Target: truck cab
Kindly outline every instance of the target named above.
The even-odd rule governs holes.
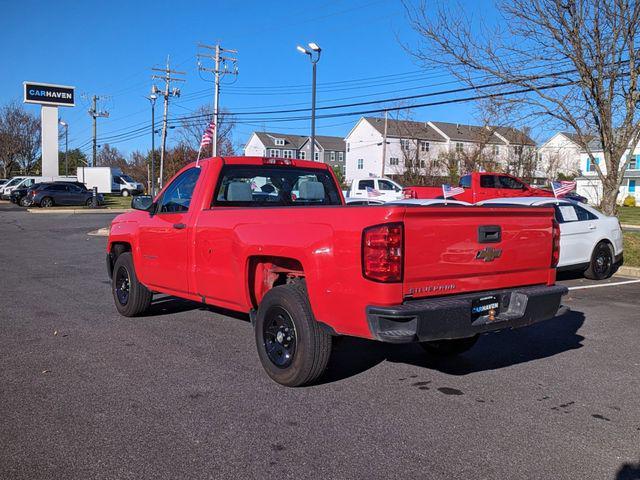
[[[354,179],[348,192],[348,197],[353,198],[369,198],[379,200],[385,202],[403,199],[403,191],[402,186],[392,180],[385,178],[367,178],[363,179]]]

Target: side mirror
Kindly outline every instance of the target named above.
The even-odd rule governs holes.
[[[137,210],[146,211],[150,211],[153,204],[153,198],[148,195],[140,195],[136,196],[133,196],[131,202],[131,208]]]

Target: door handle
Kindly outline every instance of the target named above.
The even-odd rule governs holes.
[[[592,224],[591,224],[587,227],[591,230],[597,229],[596,228],[596,226]]]
[[[173,228],[178,229],[184,229],[186,228],[186,224],[182,223],[175,223],[174,225],[173,223]]]

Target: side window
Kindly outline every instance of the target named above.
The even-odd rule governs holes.
[[[176,213],[188,211],[195,186],[200,173],[200,168],[191,168],[183,173],[172,182],[164,193],[159,202],[157,213]]]
[[[69,185],[69,188],[71,192],[76,193],[81,193],[82,191],[82,190],[79,186],[75,185]]]
[[[521,182],[514,178],[507,176],[498,176],[500,188],[507,189],[522,190],[524,186]]]
[[[574,208],[577,214],[578,220],[579,221],[597,220],[595,219],[599,218],[593,214],[585,209],[581,207],[576,205]]]
[[[495,177],[492,175],[481,175],[480,180],[480,186],[483,188],[497,188],[495,182]]]
[[[459,186],[465,188],[471,188],[471,175],[466,175],[462,177],[461,177],[459,182]]]
[[[389,191],[393,191],[395,190],[394,185],[390,182],[386,180],[378,180],[379,190]]]
[[[360,180],[359,183],[358,189],[361,190],[366,190],[367,186],[369,188],[374,188],[374,181],[372,180]]]
[[[579,219],[574,206],[572,205],[558,205],[554,207],[556,211],[556,218],[559,223],[565,223],[578,221]]]

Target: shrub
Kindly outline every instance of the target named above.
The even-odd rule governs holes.
[[[623,206],[628,207],[635,207],[636,205],[636,200],[634,196],[630,195],[626,196],[623,202]]]

